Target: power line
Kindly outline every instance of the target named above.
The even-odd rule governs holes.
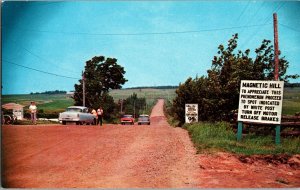
[[[44,58],[43,58],[40,56],[34,53],[23,46],[19,44],[17,45],[26,51],[26,52],[39,59],[43,61],[52,64],[50,65],[55,65],[55,66],[64,70],[65,71],[70,72],[76,74],[80,74],[80,73],[69,70],[61,67],[56,64],[53,63],[49,61]],[[14,42],[16,45],[17,43],[17,42],[13,40],[11,41]]]
[[[236,21],[236,23],[239,23],[240,19],[245,12],[248,7],[250,3],[250,0],[249,0],[244,8],[238,17]],[[227,36],[225,35],[222,41],[223,42],[225,42],[222,44],[227,44]],[[229,33],[231,34],[232,30],[231,29]]]
[[[250,0],[247,2],[247,4],[237,19],[237,23],[239,21],[243,14],[244,14],[250,3]]]
[[[254,25],[249,25],[237,26],[220,28],[206,29],[199,30],[183,31],[178,31],[160,32],[153,32],[135,33],[94,33],[76,32],[60,32],[56,31],[38,30],[33,30],[18,28],[24,31],[34,32],[47,33],[63,34],[70,35],[83,35],[102,36],[133,36],[152,35],[161,35],[178,34],[193,33],[197,33],[213,31],[220,31],[233,29],[246,28],[256,27],[263,26],[263,24],[258,24]]]
[[[283,27],[287,28],[296,32],[300,32],[300,31],[287,25],[279,23],[279,25],[283,26]]]
[[[79,80],[79,78],[78,78],[67,76],[57,74],[44,71],[29,67],[22,65],[6,60],[3,59],[1,60],[10,64],[25,68],[31,70],[32,70],[46,74],[52,75],[54,76],[66,78]]]
[[[253,35],[250,35],[246,40],[241,47],[243,47],[250,42],[253,38],[253,36],[256,36],[257,34],[260,30],[258,28],[253,34]],[[281,2],[283,3],[279,3],[272,11],[272,14],[274,12],[277,12],[284,6],[286,2]],[[270,19],[271,17],[272,19],[272,15],[271,13],[271,16],[267,16],[264,20],[264,25],[267,25],[267,23]]]

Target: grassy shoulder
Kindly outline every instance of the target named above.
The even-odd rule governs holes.
[[[266,154],[300,154],[300,138],[298,137],[281,138],[281,145],[275,145],[274,136],[270,135],[247,134],[239,143],[236,139],[236,135],[228,123],[222,122],[217,123],[205,123],[187,124],[182,127],[187,129],[193,142],[195,145],[199,153],[206,152],[210,152],[225,151],[243,155]]]

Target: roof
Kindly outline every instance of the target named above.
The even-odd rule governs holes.
[[[84,109],[88,107],[80,106],[70,106],[67,108],[77,108]]]
[[[26,106],[24,106],[19,104],[13,103],[6,103],[8,104],[4,104],[3,103],[2,108],[7,109],[24,109],[22,108]]]

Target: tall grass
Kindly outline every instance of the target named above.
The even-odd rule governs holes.
[[[246,155],[259,154],[295,154],[300,153],[300,138],[281,138],[282,143],[279,145],[275,145],[274,137],[270,135],[265,136],[263,135],[247,134],[239,143],[236,139],[236,135],[228,123],[222,122],[216,123],[207,123],[187,124],[183,126],[188,130],[192,140],[196,146],[198,152],[207,152],[222,151],[226,151],[234,153]]]

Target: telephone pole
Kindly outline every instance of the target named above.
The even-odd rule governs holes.
[[[277,18],[277,14],[275,13],[273,13],[273,17],[274,29],[274,46],[275,50],[274,51],[274,66],[275,64],[274,73],[274,79],[277,80],[278,80],[279,76],[279,60],[278,56],[279,52],[278,43],[278,29]]]
[[[83,88],[83,106],[85,106],[85,79],[84,72],[82,72],[82,76]]]

